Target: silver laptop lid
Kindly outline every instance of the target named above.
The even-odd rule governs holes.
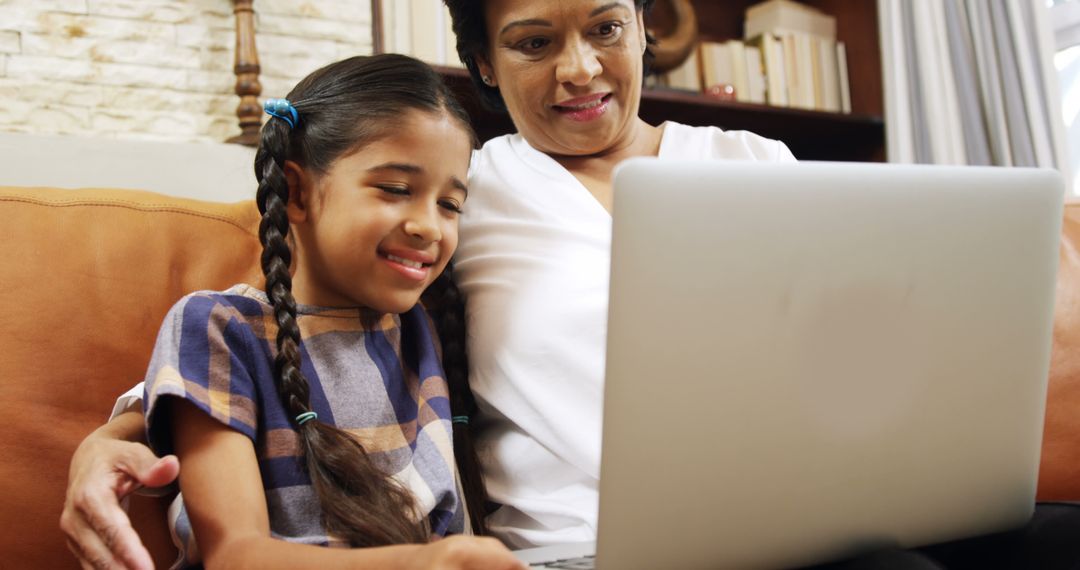
[[[1048,170],[818,163],[783,164],[682,162],[634,159],[616,172],[598,546],[599,568],[747,568],[808,564],[880,545],[912,546],[997,530],[1024,522],[1033,508],[1049,359],[1063,189],[1060,175]]]

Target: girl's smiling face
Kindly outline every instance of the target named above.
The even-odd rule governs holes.
[[[298,302],[327,307],[361,306],[381,312],[402,313],[412,308],[428,285],[443,271],[455,251],[458,238],[458,217],[468,194],[465,184],[471,152],[471,140],[463,125],[447,113],[410,110],[391,133],[335,161],[327,172],[320,175],[309,172],[290,162],[287,168],[291,195],[288,205],[289,219],[296,234],[297,257],[294,290]]]
[[[578,156],[603,153],[625,143],[635,128],[641,95],[646,37],[642,15],[631,0],[488,0],[485,4],[485,17],[490,47],[488,57],[478,62],[482,74],[488,76],[499,90],[518,131],[537,149],[548,154]]]

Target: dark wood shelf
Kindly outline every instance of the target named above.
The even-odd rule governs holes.
[[[881,159],[879,154],[884,136],[884,123],[880,117],[862,115],[830,113],[715,100],[699,94],[671,89],[647,89],[643,94],[640,116],[647,122],[657,125],[667,120],[698,126],[714,125],[727,130],[748,130],[763,136],[783,141],[800,160],[872,161]],[[481,142],[515,131],[508,114],[489,111],[481,105],[466,71],[460,68],[436,67],[469,113]]]

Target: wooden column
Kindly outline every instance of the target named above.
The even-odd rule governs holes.
[[[260,69],[255,37],[253,0],[234,0],[234,13],[236,17],[236,43],[234,63],[234,72],[237,78],[235,91],[240,98],[237,113],[242,134],[228,139],[228,142],[252,146],[257,146],[262,117],[262,110],[258,99],[262,89],[259,79]]]

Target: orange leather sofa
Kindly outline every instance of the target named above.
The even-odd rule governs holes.
[[[0,277],[0,396],[4,408],[0,441],[0,478],[5,496],[0,501],[0,568],[78,568],[58,528],[70,457],[80,440],[105,421],[116,397],[143,377],[161,319],[180,296],[196,289],[220,289],[239,282],[260,283],[257,209],[252,202],[229,204],[194,201],[143,192],[100,189],[71,190],[0,187],[0,217],[3,240]],[[1039,492],[1042,499],[1080,500],[1080,201],[1068,205],[1063,234],[1046,432]],[[165,553],[161,536],[148,537],[155,553]]]

